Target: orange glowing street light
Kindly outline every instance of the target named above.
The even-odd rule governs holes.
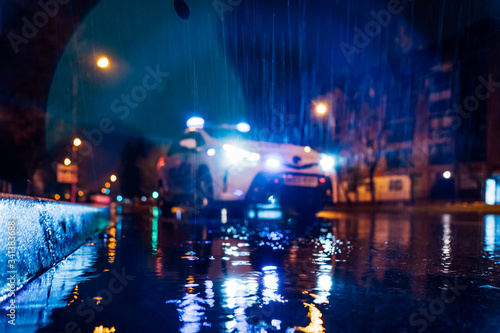
[[[79,147],[82,143],[81,139],[79,138],[75,138],[73,142],[73,144],[75,147]]]
[[[69,166],[71,164],[71,160],[69,158],[65,158],[64,161],[64,165]]]
[[[108,67],[110,63],[108,58],[104,56],[105,57],[100,57],[97,61],[97,66],[101,68],[106,68]]]
[[[112,182],[116,182],[117,178],[117,176],[113,174],[110,176],[111,183]]]
[[[316,112],[321,115],[325,114],[327,112],[327,108],[325,104],[321,103],[316,106]]]

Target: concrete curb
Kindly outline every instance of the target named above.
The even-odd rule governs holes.
[[[40,275],[58,262],[77,249],[88,239],[93,237],[105,227],[109,220],[109,207],[99,207],[21,196],[0,194],[0,302],[6,299],[12,291],[19,289],[34,278]],[[11,283],[15,280],[15,286]]]

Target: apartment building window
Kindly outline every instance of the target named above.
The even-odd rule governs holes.
[[[411,141],[413,140],[413,135],[414,121],[413,117],[408,119],[406,119],[393,122],[388,125],[388,135],[387,139],[388,143],[395,143]]]
[[[438,72],[433,75],[432,79],[431,92],[438,92],[446,90],[450,88],[452,80],[451,81],[452,77],[451,72]]]
[[[451,110],[452,106],[452,100],[450,99],[445,99],[436,101],[429,103],[429,114],[431,118],[440,117],[441,117],[449,110]]]
[[[444,142],[446,143],[436,144],[430,145],[429,150],[429,160],[430,164],[438,165],[441,164],[451,164],[454,160],[454,154],[451,142]]]
[[[452,92],[451,88],[452,82],[451,77],[452,79],[451,73],[439,72],[433,75],[429,96],[429,114],[431,118],[442,117],[446,112],[452,108]]]
[[[401,191],[403,189],[403,185],[402,180],[391,180],[389,183],[389,191]]]
[[[410,149],[403,149],[399,150],[396,150],[390,151],[386,153],[387,168],[390,169],[407,168],[412,166],[413,165],[412,156],[412,150]]]
[[[454,121],[452,117],[440,117],[438,118],[433,118],[429,119],[429,136],[431,139],[435,139],[447,137],[453,137],[455,133],[452,127],[454,125]]]

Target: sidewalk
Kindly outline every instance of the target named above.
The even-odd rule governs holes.
[[[399,203],[378,203],[374,205],[370,203],[347,204],[343,203],[335,205],[326,211],[343,212],[360,212],[367,213],[371,212],[418,213],[464,213],[487,214],[500,214],[500,205],[487,205],[483,202],[437,202],[424,202],[411,204]]]

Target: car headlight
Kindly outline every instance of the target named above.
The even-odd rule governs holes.
[[[320,161],[319,163],[322,170],[326,172],[333,171],[335,163],[334,160],[334,158],[325,154],[321,154]]]
[[[228,162],[233,163],[239,163],[244,161],[251,162],[257,162],[260,158],[260,154],[248,151],[238,147],[227,144],[223,144],[223,149],[226,153],[226,158]]]
[[[275,158],[268,158],[266,161],[266,166],[271,169],[276,169],[280,167],[281,163],[279,159]]]
[[[207,155],[210,156],[214,156],[216,154],[216,150],[213,148],[208,148],[206,152]]]

